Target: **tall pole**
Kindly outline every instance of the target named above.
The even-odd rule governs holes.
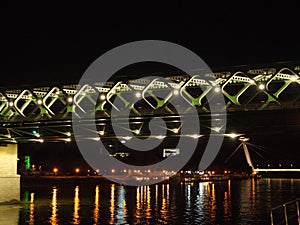
[[[246,158],[248,164],[252,169],[252,173],[255,174],[255,168],[253,164],[250,156],[249,151],[247,147],[246,142],[247,140],[248,142],[249,138],[241,137],[239,139],[242,143],[243,148]]]

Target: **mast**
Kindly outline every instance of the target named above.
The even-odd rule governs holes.
[[[253,164],[250,156],[249,151],[247,147],[246,142],[247,140],[248,142],[249,138],[241,137],[239,139],[242,143],[243,148],[246,158],[248,164],[252,169],[252,173],[255,174],[255,168]]]

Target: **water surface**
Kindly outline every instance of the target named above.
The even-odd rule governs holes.
[[[216,224],[226,224],[230,225],[239,224],[263,224],[270,224],[269,209],[273,206],[292,200],[300,196],[300,179],[288,179],[264,178],[257,180],[240,180],[176,184],[160,184],[148,186],[130,187],[101,181],[93,183],[78,182],[59,182],[49,185],[26,184],[22,186],[22,205],[0,206],[0,224],[18,224],[22,225],[27,224],[141,224],[199,224],[203,225]]]

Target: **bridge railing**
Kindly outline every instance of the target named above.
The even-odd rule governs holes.
[[[282,224],[287,225],[296,224],[300,225],[300,213],[299,206],[300,198],[298,198],[296,199],[279,205],[272,208],[271,207],[270,214],[271,225],[278,225]]]

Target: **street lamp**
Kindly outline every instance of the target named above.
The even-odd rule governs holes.
[[[81,169],[77,168],[75,170],[76,174],[78,174],[80,170]]]
[[[56,168],[53,169],[54,175],[57,175],[58,169]]]

